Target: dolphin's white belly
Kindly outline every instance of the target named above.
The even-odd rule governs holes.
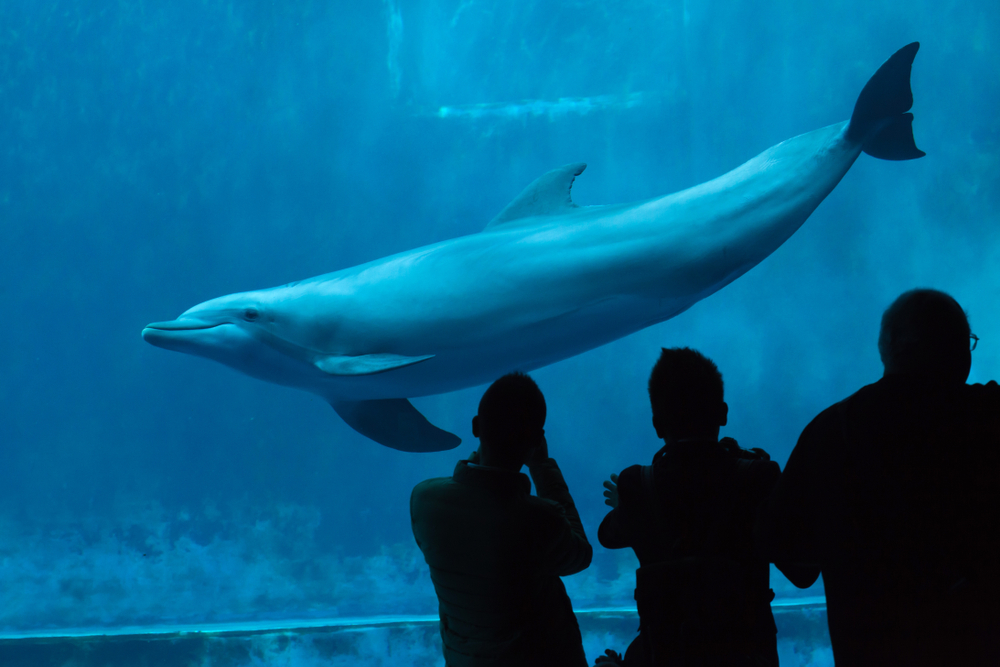
[[[476,345],[456,346],[418,364],[383,373],[354,377],[327,377],[309,390],[322,395],[328,399],[350,397],[354,400],[430,395],[487,383],[506,373],[516,370],[527,372],[587,351],[669,318],[690,307],[691,303],[641,297],[617,297],[546,320],[538,321],[517,330],[505,330],[504,334],[481,340]]]

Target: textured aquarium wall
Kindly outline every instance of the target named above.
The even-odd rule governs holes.
[[[1000,368],[1000,120],[1000,7],[994,2],[761,2],[746,0],[479,2],[463,0],[387,0],[383,2],[110,2],[5,0],[0,6],[0,627],[5,633],[137,625],[434,614],[434,593],[409,529],[408,492],[423,478],[449,474],[456,459],[475,448],[469,425],[482,387],[413,401],[431,420],[465,439],[457,451],[415,456],[380,447],[351,430],[318,397],[249,379],[214,363],[153,348],[140,339],[141,328],[214,296],[286,283],[479,230],[529,182],[552,167],[583,160],[590,165],[573,188],[581,205],[634,201],[682,189],[723,173],[778,141],[849,117],[860,88],[883,60],[909,41],[922,41],[913,72],[915,135],[927,158],[894,164],[864,156],[795,236],[754,270],[677,318],[534,374],[549,402],[547,433],[593,541],[604,510],[601,480],[657,450],[644,385],[660,346],[694,345],[719,362],[731,407],[728,434],[783,461],[812,416],[881,374],[875,343],[880,312],[903,289],[926,285],[949,291],[967,308],[978,336],[972,381],[995,378]],[[592,568],[566,581],[575,605],[582,610],[631,605],[634,560],[597,547]],[[797,591],[775,577],[779,597],[822,596],[822,590]]]

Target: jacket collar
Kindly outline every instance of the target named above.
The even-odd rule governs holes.
[[[454,481],[460,484],[484,487],[494,491],[529,494],[531,490],[531,483],[527,475],[523,473],[482,466],[471,466],[466,460],[462,460],[457,463],[453,476]]]

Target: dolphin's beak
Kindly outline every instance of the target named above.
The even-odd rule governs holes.
[[[144,333],[150,329],[165,331],[177,331],[203,329],[211,328],[220,324],[217,322],[210,322],[193,318],[184,318],[176,320],[150,323],[144,329]]]
[[[155,346],[171,349],[176,349],[170,343],[175,342],[184,335],[184,332],[210,329],[218,326],[223,323],[211,322],[194,318],[183,318],[176,320],[150,323],[142,330],[142,336],[145,341]]]

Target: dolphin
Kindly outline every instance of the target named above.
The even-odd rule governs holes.
[[[912,135],[910,72],[919,44],[912,43],[890,56],[862,89],[850,120],[786,140],[718,178],[683,191],[636,203],[579,207],[571,201],[571,186],[587,165],[570,164],[548,172],[529,185],[481,231],[287,285],[219,297],[192,307],[175,320],[148,324],[141,336],[152,345],[214,360],[261,380],[305,390],[325,398],[350,427],[382,445],[408,452],[434,452],[457,447],[460,438],[429,423],[407,399],[484,384],[512,370],[530,371],[581,353],[673,317],[737,279],[781,246],[836,186],[862,152],[881,159],[904,160],[922,157]]]

